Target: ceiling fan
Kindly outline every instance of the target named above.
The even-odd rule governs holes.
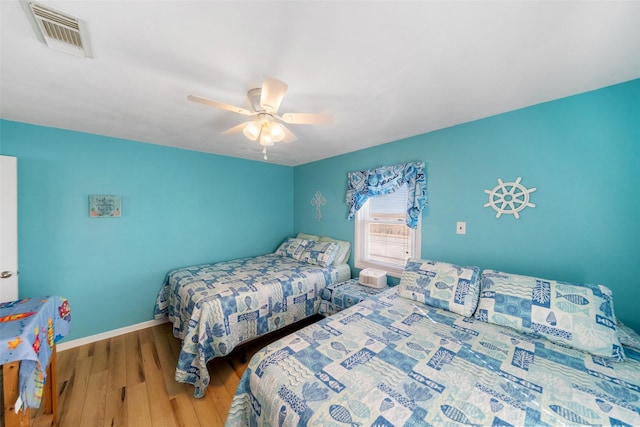
[[[263,147],[264,160],[267,160],[266,147],[274,145],[274,143],[282,141],[286,143],[295,141],[297,137],[282,123],[291,124],[329,124],[332,120],[332,115],[327,113],[285,113],[278,116],[278,110],[288,88],[287,84],[277,79],[270,77],[265,77],[261,87],[249,90],[247,94],[249,109],[234,106],[195,95],[188,95],[188,100],[196,102],[251,117],[251,119],[224,131],[223,134],[230,134],[242,131],[247,138],[253,141],[258,141]]]

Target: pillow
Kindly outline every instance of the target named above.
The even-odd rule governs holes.
[[[324,236],[319,239],[320,242],[332,242],[337,243],[339,247],[338,254],[332,265],[336,265],[348,263],[349,258],[350,254],[351,242],[334,239],[329,237]]]
[[[478,267],[463,267],[447,263],[429,260],[409,259],[402,274],[397,292],[399,296],[418,301],[436,307],[448,310],[466,317],[472,316],[476,308],[478,302],[480,271]]]
[[[311,241],[305,239],[295,238],[287,238],[279,247],[274,254],[285,257],[289,257],[298,260],[306,248],[311,242]]]
[[[475,318],[482,321],[511,327],[519,331],[536,333],[554,342],[568,345],[576,349],[588,352],[596,356],[609,357],[614,361],[624,361],[624,355],[616,329],[616,320],[613,310],[612,292],[604,285],[576,284],[499,272],[485,269],[482,274],[480,298]]]
[[[309,244],[300,257],[299,260],[312,264],[320,265],[325,267],[331,265],[338,253],[339,247],[336,243],[328,242],[319,242],[309,241]]]
[[[321,236],[308,234],[303,233],[298,233],[297,238],[314,241],[319,241]]]
[[[640,336],[634,330],[620,322],[617,323],[618,334],[620,341],[623,345],[634,349],[640,351]]]

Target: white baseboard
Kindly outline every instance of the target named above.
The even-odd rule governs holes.
[[[157,319],[148,321],[105,332],[61,343],[56,345],[57,351],[62,351],[83,345],[106,339],[139,330],[162,324],[168,321],[167,317],[162,319]]]

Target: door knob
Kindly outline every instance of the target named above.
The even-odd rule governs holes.
[[[9,271],[4,271],[0,273],[0,278],[4,279],[6,278],[10,278],[12,275],[13,274]]]

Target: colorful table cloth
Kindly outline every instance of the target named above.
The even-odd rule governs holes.
[[[55,343],[70,332],[71,327],[70,312],[68,300],[57,296],[52,296],[41,299],[31,298],[9,302],[0,303],[0,365],[21,360],[19,376],[20,399],[23,404],[15,406],[36,408],[40,406],[46,377],[46,368],[53,351]]]

